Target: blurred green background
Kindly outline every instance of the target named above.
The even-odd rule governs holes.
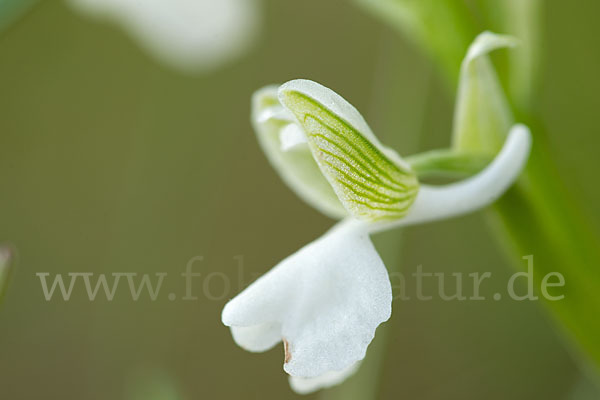
[[[282,368],[283,350],[279,347],[264,354],[250,354],[237,347],[219,317],[224,303],[257,276],[327,229],[333,223],[299,200],[278,178],[259,148],[249,123],[249,100],[253,91],[265,85],[306,77],[334,89],[361,110],[377,135],[404,155],[449,144],[454,99],[428,60],[394,31],[345,0],[264,1],[261,40],[247,54],[215,71],[186,75],[156,63],[127,34],[113,24],[83,18],[62,2],[42,1],[0,34],[0,242],[12,242],[18,251],[18,263],[0,312],[0,399],[141,399],[137,389],[159,386],[167,393],[160,399],[241,398],[294,398]],[[539,302],[492,301],[447,302],[439,301],[395,301],[390,346],[386,356],[380,399],[586,399],[580,394],[581,375]],[[548,1],[545,8],[542,95],[537,101],[570,190],[584,202],[597,228],[600,223],[597,148],[600,144],[597,116],[600,105],[598,1]],[[462,218],[408,229],[399,248],[403,270],[411,272],[419,265],[429,272],[493,272],[490,292],[501,291],[514,269],[484,227],[484,212]],[[91,303],[81,285],[76,288],[70,301],[44,299],[36,272],[169,273],[156,302],[143,295],[136,303],[122,286],[111,303],[101,294]],[[205,257],[194,268],[204,276],[194,282],[196,301],[169,300],[165,294],[185,292],[180,274],[193,256]],[[243,261],[243,278],[239,283],[238,255]],[[215,272],[223,273],[230,279],[228,287]]]

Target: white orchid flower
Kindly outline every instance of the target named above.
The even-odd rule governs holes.
[[[369,234],[401,226],[438,220],[464,214],[485,207],[505,192],[519,175],[528,158],[531,140],[528,128],[522,125],[512,127],[501,150],[483,171],[463,181],[441,186],[421,185],[410,166],[395,152],[380,143],[357,110],[336,93],[312,81],[294,80],[277,87],[260,89],[253,98],[252,120],[259,140],[268,158],[285,182],[303,199],[327,215],[343,220],[323,236],[282,261],[227,304],[222,313],[222,322],[231,328],[234,341],[244,349],[255,352],[264,352],[283,340],[285,350],[284,369],[289,375],[292,388],[302,394],[339,383],[355,371],[363,358],[379,324],[389,319],[391,312],[392,292],[387,270],[371,242]]]
[[[209,70],[217,67],[241,55],[256,39],[260,22],[259,0],[81,0],[67,0],[76,9],[93,17],[104,17],[118,23],[145,48],[158,59],[175,68],[186,71]]]

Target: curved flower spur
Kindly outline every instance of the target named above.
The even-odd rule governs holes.
[[[222,322],[231,328],[234,341],[244,349],[255,352],[266,351],[283,340],[285,350],[284,369],[289,375],[292,388],[302,394],[339,383],[356,370],[358,361],[362,360],[379,324],[389,319],[391,313],[392,291],[387,270],[370,240],[369,234],[406,225],[442,219],[474,211],[493,202],[513,183],[526,163],[531,141],[528,128],[520,124],[512,127],[501,150],[483,171],[463,181],[441,186],[420,185],[414,170],[398,154],[380,143],[357,110],[330,89],[308,80],[293,80],[279,87],[267,87],[258,91],[253,97],[252,120],[263,150],[284,181],[303,199],[325,214],[342,220],[323,236],[282,261],[227,304],[222,313]]]

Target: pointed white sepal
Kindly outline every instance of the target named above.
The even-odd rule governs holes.
[[[506,47],[514,47],[519,44],[519,40],[509,35],[500,35],[488,31],[484,31],[476,37],[476,38],[470,46],[468,50],[462,66],[463,69],[468,67],[468,64],[479,57],[486,55],[494,50]]]
[[[485,154],[491,156],[496,155],[506,139],[506,134],[514,123],[514,119],[509,104],[488,54],[492,51],[497,49],[516,46],[519,42],[511,36],[494,34],[486,31],[477,36],[469,48],[462,63],[454,119],[452,147],[458,151],[471,154]]]
[[[444,219],[469,213],[489,205],[502,195],[516,180],[525,166],[530,152],[531,144],[531,134],[528,127],[517,123],[511,130],[502,149],[493,161],[482,171],[473,177],[456,183],[440,186],[422,185],[415,201],[405,218],[385,223],[372,224],[369,230],[375,232],[389,229],[400,226],[410,225]]]
[[[330,371],[342,371],[363,358],[379,324],[390,318],[391,310],[392,292],[387,270],[371,242],[364,224],[353,220],[347,220],[337,225],[323,236],[284,260],[228,303],[223,310],[222,319],[224,324],[231,327],[234,339],[241,347],[253,351],[265,351],[283,339],[285,346],[285,357],[284,370],[293,377],[314,378]]]

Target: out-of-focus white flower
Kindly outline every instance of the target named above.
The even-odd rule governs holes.
[[[117,22],[159,60],[179,69],[191,71],[212,69],[236,58],[251,46],[257,37],[261,17],[260,0],[67,0],[78,10],[93,17],[104,17]]]
[[[526,164],[531,144],[529,128],[516,124],[506,132],[503,146],[486,168],[471,177],[452,184],[437,186],[420,184],[411,166],[395,152],[380,143],[357,110],[336,93],[312,81],[294,80],[277,87],[271,86],[258,90],[253,99],[252,120],[260,143],[270,161],[286,183],[303,199],[324,213],[341,221],[323,236],[282,261],[227,304],[222,313],[223,323],[231,328],[234,340],[245,349],[256,352],[265,351],[283,341],[285,350],[284,369],[289,375],[292,388],[302,394],[339,383],[357,369],[357,363],[362,360],[378,325],[390,318],[392,296],[389,278],[384,265],[369,238],[370,234],[407,225],[444,219],[474,211],[492,203],[510,187]]]
[[[1,301],[9,281],[11,271],[11,267],[13,259],[13,250],[8,246],[4,245],[0,245],[0,301]]]

